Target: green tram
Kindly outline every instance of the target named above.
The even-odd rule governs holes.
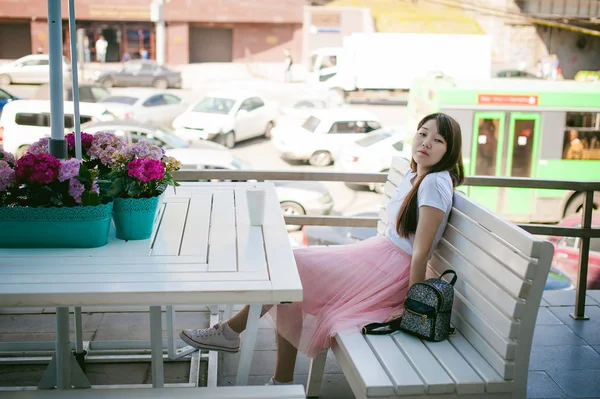
[[[485,81],[456,82],[446,77],[430,77],[415,81],[409,93],[407,126],[409,131],[413,131],[421,117],[433,112],[444,112],[454,117],[460,124],[463,130],[463,156],[465,163],[465,171],[468,176],[492,176],[566,180],[600,180],[600,85],[573,81],[553,81],[522,79],[492,79]],[[515,222],[557,222],[566,215],[575,213],[581,209],[583,198],[582,193],[559,190],[485,187],[465,187],[469,196],[483,205]],[[594,209],[600,208],[600,193],[596,192],[594,198]]]

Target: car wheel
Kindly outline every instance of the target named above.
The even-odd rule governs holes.
[[[30,146],[28,145],[23,145],[16,150],[15,154],[15,158],[18,159],[22,157],[22,156],[26,154]]]
[[[221,134],[220,140],[219,140],[222,145],[230,149],[234,148],[236,142],[235,135],[236,134],[232,131],[225,134]]]
[[[565,208],[564,215],[565,216],[576,214],[583,211],[583,206],[584,194],[578,194],[577,196],[573,197]],[[593,209],[597,211],[600,207],[600,193],[594,193],[593,200]]]
[[[1,74],[3,75],[0,75],[0,86],[9,85],[10,85],[12,81],[9,75],[5,74]]]
[[[110,78],[103,78],[100,83],[103,87],[108,88],[112,88],[114,85],[114,83],[112,79]]]
[[[332,158],[331,154],[327,151],[317,151],[311,155],[308,161],[310,165],[322,167],[330,165],[332,162]]]
[[[274,126],[274,124],[273,122],[269,122],[266,127],[264,135],[267,139],[272,139],[271,132]]]
[[[153,82],[153,86],[158,89],[164,90],[168,88],[168,81],[165,79],[157,79]]]
[[[280,203],[280,207],[283,215],[286,216],[304,216],[306,213],[303,207],[299,204],[295,202],[289,201],[285,201]],[[287,225],[287,232],[298,231],[303,227],[300,225]]]

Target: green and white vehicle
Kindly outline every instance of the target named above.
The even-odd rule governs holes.
[[[411,132],[422,117],[432,112],[444,112],[454,117],[460,124],[463,130],[463,156],[465,163],[465,171],[468,176],[492,176],[566,180],[600,180],[600,91],[597,85],[572,81],[538,81],[515,79],[492,79],[485,81],[460,82],[444,77],[432,77],[415,81],[409,93],[407,125]],[[583,194],[573,191],[486,187],[465,187],[469,196],[488,208],[516,222],[557,222],[566,215],[578,212],[582,208]],[[600,209],[600,192],[594,195],[594,209]]]

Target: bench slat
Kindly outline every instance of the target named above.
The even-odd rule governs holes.
[[[392,183],[388,181],[385,185],[384,188],[384,196],[381,201],[385,201],[389,202],[389,198],[393,197],[397,190],[397,186]]]
[[[503,379],[464,337],[459,331],[453,336],[448,339],[452,345],[470,365],[486,383],[486,392],[500,393],[501,392],[512,392],[513,386],[513,381],[508,381]]]
[[[387,181],[391,184],[392,184],[397,188],[400,184],[404,177],[404,173],[401,173],[399,170],[392,168],[388,173]]]
[[[397,157],[392,157],[392,161],[390,171],[399,171],[402,176],[410,170],[410,161],[404,158],[405,157],[395,156]]]
[[[519,276],[524,279],[533,279],[535,270],[537,263],[533,259],[529,258],[512,248],[499,241],[497,236],[490,232],[458,210],[454,208],[449,219],[449,223],[457,229],[462,235],[467,236],[472,243],[497,259],[506,267],[510,269]]]
[[[514,379],[514,362],[508,361],[500,356],[480,334],[473,329],[461,314],[456,311],[452,311],[452,323],[470,343],[504,379],[510,380]]]
[[[378,234],[383,235],[385,234],[385,232],[387,225],[380,221],[378,221],[377,228]]]
[[[472,287],[461,278],[456,281],[454,287],[455,291],[461,293],[464,298],[484,315],[486,320],[490,323],[494,330],[496,330],[504,337],[513,339],[517,338],[520,330],[520,324],[518,320],[509,318],[496,307],[482,296],[479,292]],[[443,271],[447,270],[450,266],[443,267],[438,269],[430,263],[431,268],[435,276],[439,277]]]
[[[425,345],[444,368],[446,371],[456,383],[456,392],[459,394],[472,394],[485,392],[485,386],[484,382],[480,377],[470,366],[447,340],[435,342],[422,341]]]
[[[437,394],[452,393],[455,391],[454,382],[429,351],[418,338],[400,332],[392,334],[393,339],[397,343],[408,360],[413,364],[415,369],[423,379],[428,394]],[[401,387],[396,394],[403,395]]]
[[[367,397],[384,396],[390,396],[394,394],[394,387],[392,382],[379,362],[372,350],[360,332],[358,330],[354,331],[342,332],[336,335],[336,342],[339,348],[339,352],[334,348],[334,352],[339,361],[338,355],[341,355],[351,362],[357,373],[361,383],[361,388]]]
[[[410,363],[404,356],[390,335],[367,335],[366,338],[368,343],[384,368],[395,387],[396,392],[406,395],[413,395],[426,393],[423,382]]]
[[[457,250],[463,255],[468,258],[471,264],[487,275],[490,279],[494,280],[495,284],[502,287],[517,297],[525,299],[529,291],[531,284],[514,274],[504,266],[504,264],[488,254],[465,237],[453,226],[448,224],[443,235],[444,240]]]
[[[536,238],[517,226],[491,213],[485,208],[469,199],[463,194],[455,192],[453,206],[463,213],[468,215],[488,230],[493,232],[526,255],[533,258],[539,258],[542,250],[542,240]]]
[[[83,398],[98,399],[183,399],[198,398],[225,399],[296,399],[305,398],[303,385],[272,385],[270,386],[253,386],[249,389],[243,386],[236,387],[230,386],[193,388],[189,387],[163,388],[144,388],[134,389],[130,388],[118,389],[97,389],[45,390],[11,391],[2,393],[2,399],[79,399]]]
[[[482,295],[498,307],[509,317],[519,318],[523,316],[525,312],[525,302],[510,295],[489,279],[462,256],[452,250],[450,246],[442,239],[432,259],[436,269],[441,272],[447,268],[446,265],[437,266],[438,258],[443,259],[445,263],[450,264],[460,277],[460,278],[468,283]]]

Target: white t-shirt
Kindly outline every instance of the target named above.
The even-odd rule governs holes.
[[[430,258],[440,239],[446,227],[449,215],[452,207],[453,190],[452,180],[448,171],[427,174],[421,183],[418,190],[417,205],[419,209],[422,206],[429,206],[437,208],[445,212],[445,216],[436,233],[432,247],[429,254]],[[390,200],[387,207],[388,219],[388,223],[385,234],[388,237],[406,253],[412,255],[413,250],[414,234],[408,238],[400,237],[396,230],[396,223],[399,211],[406,196],[413,186],[411,179],[415,178],[415,173],[409,170],[404,177],[394,195]]]
[[[107,46],[108,44],[106,40],[99,39],[101,40],[97,40],[95,44],[96,52],[100,54],[105,54],[107,51]]]

